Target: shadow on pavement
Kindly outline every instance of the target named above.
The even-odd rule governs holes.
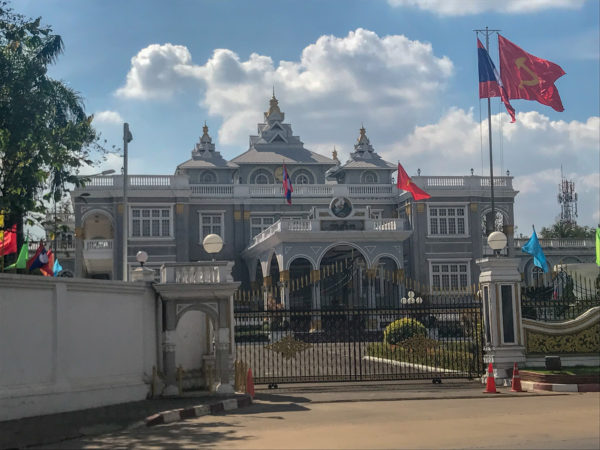
[[[28,446],[47,444],[60,441],[122,429],[135,423],[142,421],[148,416],[162,411],[193,406],[217,401],[223,398],[210,395],[202,397],[191,397],[168,399],[152,399],[83,410],[53,414],[0,422],[0,449],[13,448],[22,448]]]
[[[116,433],[111,433],[93,437],[78,439],[76,441],[64,442],[38,448],[67,449],[92,448],[173,448],[173,443],[177,441],[177,448],[211,448],[218,444],[226,447],[228,442],[243,441],[249,438],[235,436],[238,426],[216,420],[208,422],[178,422],[176,427],[162,425],[154,427],[150,430],[144,427],[131,429]]]

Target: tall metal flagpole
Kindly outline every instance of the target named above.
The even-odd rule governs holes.
[[[123,178],[123,234],[122,238],[123,268],[123,281],[128,281],[128,205],[127,201],[128,191],[128,144],[132,139],[132,135],[129,129],[129,123],[124,123],[123,133],[124,151]]]
[[[495,224],[496,218],[495,209],[494,186],[493,166],[492,143],[492,135],[491,112],[491,101],[489,97],[487,99],[488,123],[489,152],[490,168],[490,179],[491,201],[491,222],[486,219],[486,231],[488,235],[495,230]],[[474,30],[476,33],[479,32],[485,33],[485,47],[489,55],[489,37],[490,33],[498,32],[502,30],[491,30],[487,27],[483,30]]]

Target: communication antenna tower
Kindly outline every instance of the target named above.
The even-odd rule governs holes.
[[[578,215],[577,210],[577,201],[578,197],[575,191],[574,182],[566,179],[563,174],[562,165],[561,167],[561,182],[559,185],[558,201],[561,206],[560,222],[575,224]]]

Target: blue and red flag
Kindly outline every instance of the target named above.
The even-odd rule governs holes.
[[[33,257],[28,260],[26,266],[29,272],[30,272],[38,268],[44,276],[53,276],[54,272],[53,270],[54,264],[54,256],[51,250],[46,250],[44,244],[41,242]]]
[[[284,195],[288,204],[292,205],[291,196],[291,195],[293,191],[292,183],[287,171],[287,170],[284,164],[283,167],[283,183]]]
[[[511,122],[515,122],[515,111],[509,101],[505,90],[500,81],[500,77],[493,62],[490,57],[488,52],[479,39],[477,39],[478,57],[479,81],[479,97],[484,98],[501,97],[502,100],[511,118]]]

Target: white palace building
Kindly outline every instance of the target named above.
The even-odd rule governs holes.
[[[214,233],[222,237],[224,245],[216,259],[234,261],[233,277],[248,288],[310,274],[337,261],[352,261],[351,270],[373,275],[382,270],[399,272],[432,289],[452,289],[470,286],[479,279],[476,259],[492,253],[486,243],[485,222],[490,210],[490,178],[478,176],[416,176],[411,179],[432,196],[426,201],[413,202],[410,193],[397,189],[392,177],[397,167],[379,156],[362,127],[350,158],[345,163],[338,160],[336,152],[330,157],[310,151],[293,132],[274,95],[255,136],[250,136],[248,149],[228,162],[217,150],[206,126],[189,159],[178,165],[173,175],[130,175],[127,200],[128,210],[127,262],[129,271],[138,266],[135,255],[142,249],[150,255],[146,267],[157,269],[164,263],[212,260],[202,247],[203,237]],[[72,194],[75,216],[75,276],[106,279],[123,279],[123,176],[96,176]],[[508,254],[520,255],[520,241],[513,238],[515,192],[510,176],[494,178],[497,227],[508,236]],[[282,184],[282,162],[286,167],[293,184],[292,205],[285,202]],[[531,273],[533,265],[529,255],[522,255],[521,271]]]

